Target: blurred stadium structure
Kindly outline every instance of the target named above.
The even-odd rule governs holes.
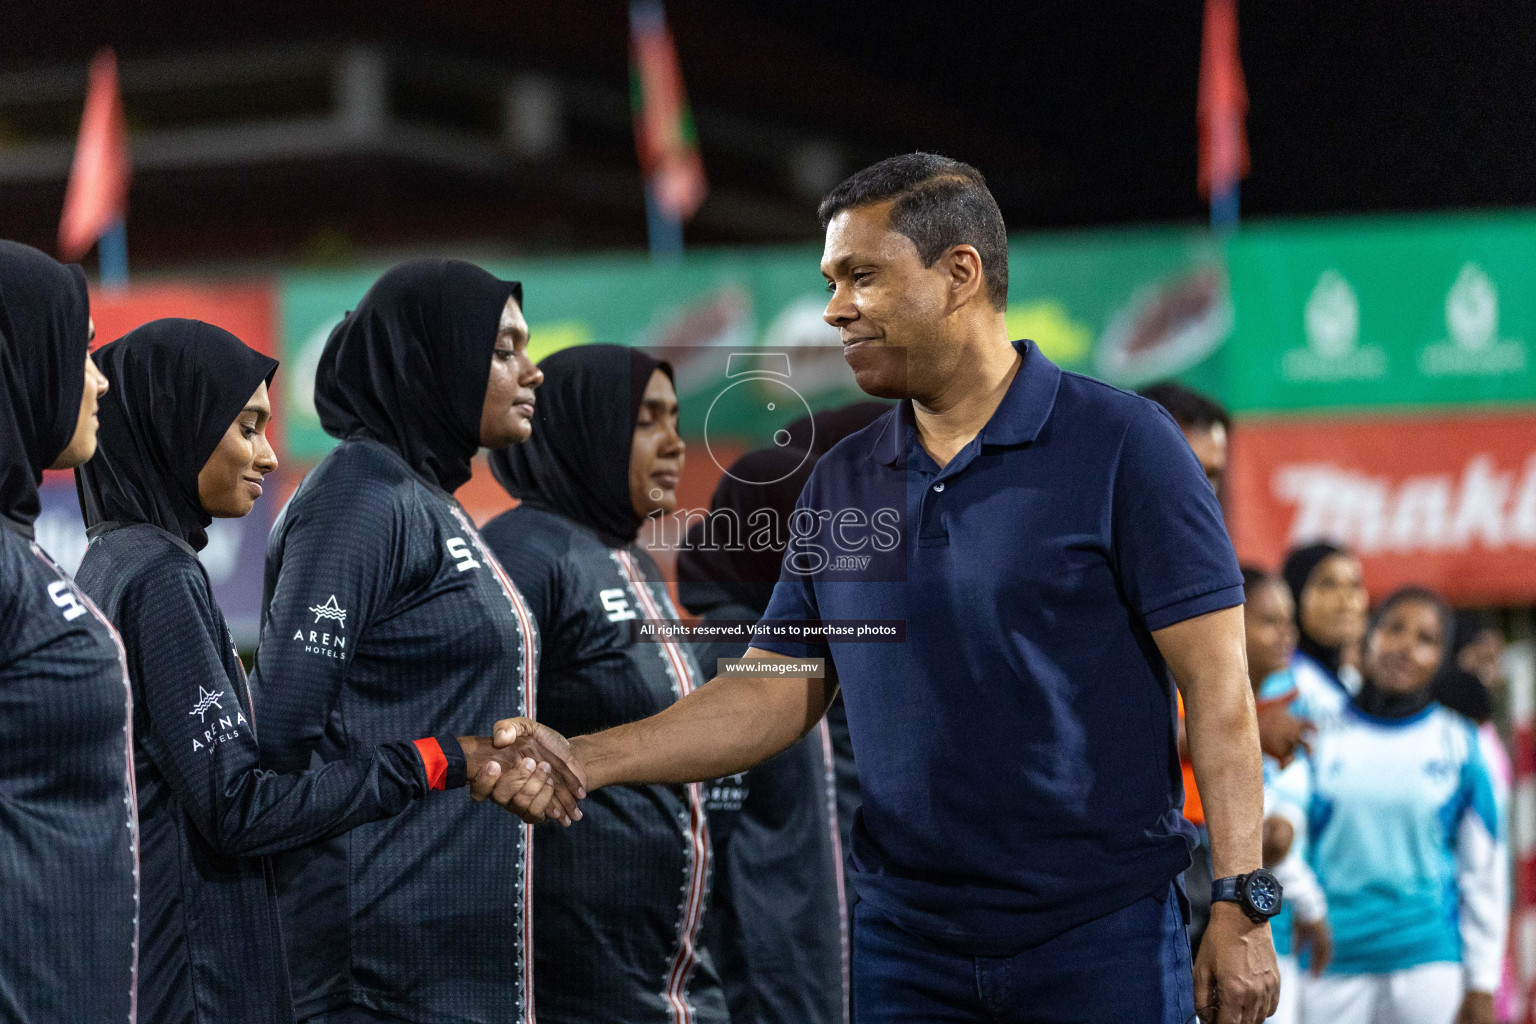
[[[1272,568],[1290,544],[1328,535],[1359,549],[1374,596],[1410,581],[1434,585],[1459,605],[1499,609],[1509,637],[1507,720],[1516,760],[1517,968],[1525,983],[1536,977],[1536,648],[1536,151],[1529,143],[1536,102],[1536,12],[1529,4],[1417,0],[1306,13],[1257,3],[1242,10],[1253,175],[1243,186],[1243,228],[1214,238],[1195,187],[1199,4],[1172,15],[1155,5],[976,4],[967,19],[938,9],[872,22],[871,9],[786,0],[668,3],[709,181],[709,196],[687,228],[690,255],[665,266],[645,258],[646,214],[632,126],[626,5],[611,1],[246,5],[234,12],[181,2],[8,4],[0,22],[0,234],[53,251],[91,55],[102,43],[116,47],[134,169],[128,225],[134,285],[92,299],[101,339],[161,315],[196,316],[281,357],[276,428],[283,478],[248,521],[217,523],[204,559],[242,644],[255,638],[264,536],[280,504],[327,446],[308,392],[327,331],[394,258],[431,253],[462,255],[524,282],[536,354],[599,340],[664,349],[677,363],[690,455],[681,504],[704,508],[722,465],[799,414],[767,404],[779,381],[757,381],[704,438],[704,413],[726,384],[728,353],[755,348],[789,352],[793,388],[817,409],[857,396],[822,310],[815,199],[849,171],[893,152],[926,148],[973,162],[986,173],[1013,230],[1008,325],[1064,366],[1131,388],[1168,376],[1220,397],[1237,418],[1226,505],[1240,555]],[[39,539],[69,565],[84,548],[71,478],[55,473],[46,484]],[[483,470],[459,496],[481,522],[509,503]]]

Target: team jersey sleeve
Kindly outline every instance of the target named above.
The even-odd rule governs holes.
[[[404,497],[386,484],[363,478],[350,487],[333,486],[296,497],[279,517],[267,555],[262,631],[250,687],[257,697],[260,753],[263,767],[285,773],[305,770],[332,717],[352,658],[371,621],[385,611],[391,582],[402,572],[406,540]],[[432,788],[452,788],[465,784],[465,761],[460,747],[452,736],[418,742],[419,761]]]
[[[1266,816],[1277,816],[1285,819],[1292,825],[1296,836],[1292,849],[1302,848],[1308,839],[1309,821],[1313,801],[1312,764],[1306,754],[1301,754],[1286,767],[1277,773],[1265,790],[1264,812]]]
[[[1202,615],[1243,604],[1242,578],[1216,496],[1178,427],[1159,407],[1139,409],[1126,428],[1116,468],[1111,506],[1111,522],[1114,571],[1128,602],[1150,632]]]
[[[147,727],[138,738],[141,747],[158,768],[203,837],[220,852],[232,856],[266,855],[337,835],[363,823],[394,815],[427,792],[428,782],[419,750],[410,742],[383,745],[358,757],[336,761],[311,770],[280,774],[262,770],[253,728],[222,653],[229,643],[223,621],[201,576],[191,567],[172,565],[148,575],[123,603],[120,626]]]
[[[1327,918],[1327,900],[1314,872],[1306,860],[1305,851],[1308,840],[1308,820],[1312,796],[1311,765],[1304,754],[1279,772],[1265,789],[1264,816],[1282,818],[1292,826],[1294,838],[1286,855],[1272,870],[1282,887],[1284,900],[1301,922],[1312,923]]]
[[[1262,682],[1256,697],[1256,703],[1261,707],[1265,707],[1294,702],[1299,695],[1294,675],[1290,667],[1268,675]]]
[[[1459,926],[1466,988],[1471,991],[1496,992],[1501,978],[1510,906],[1507,852],[1494,781],[1475,734],[1468,730],[1469,755],[1463,766],[1461,788],[1462,813],[1455,829],[1456,876],[1459,898]]]

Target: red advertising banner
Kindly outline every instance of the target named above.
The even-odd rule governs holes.
[[[251,347],[267,354],[275,354],[276,292],[272,285],[263,281],[226,284],[201,284],[171,283],[136,285],[126,290],[117,292],[93,289],[91,295],[91,313],[96,325],[98,343],[110,341],[151,320],[166,317],[177,317],[202,320],[230,331]]]
[[[1402,584],[1423,583],[1462,605],[1536,602],[1536,413],[1445,417],[1407,417],[1360,420],[1266,420],[1240,425],[1234,434],[1228,511],[1235,545],[1243,561],[1276,569],[1290,546],[1321,539],[1345,543],[1362,557],[1368,589],[1376,599]]]
[[[97,345],[109,342],[154,319],[173,317],[201,320],[231,332],[252,348],[269,355],[277,355],[277,300],[274,286],[264,281],[223,284],[151,283],[116,292],[93,289],[91,295],[91,314],[95,322]],[[282,424],[276,419],[268,429],[268,436],[282,458]]]

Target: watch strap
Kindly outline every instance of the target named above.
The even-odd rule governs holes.
[[[1242,887],[1248,876],[1244,875],[1230,876],[1214,880],[1212,884],[1212,902],[1242,902]]]

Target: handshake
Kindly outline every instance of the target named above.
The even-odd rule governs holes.
[[[477,801],[492,800],[531,825],[556,820],[568,827],[583,816],[577,802],[586,796],[586,774],[579,760],[573,755],[569,741],[557,731],[524,717],[497,721],[491,737],[462,736],[458,738],[466,759],[466,771],[472,798]]]

